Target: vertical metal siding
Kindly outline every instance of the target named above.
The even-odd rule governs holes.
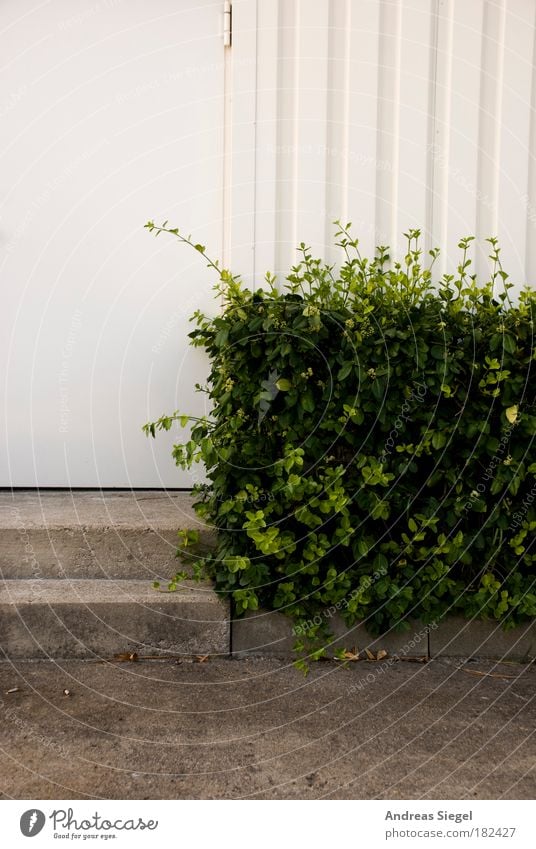
[[[263,0],[257,4],[257,73],[256,106],[254,250],[257,275],[270,268],[283,273],[296,258],[295,244],[303,239],[317,252],[333,258],[330,244],[335,217],[351,220],[367,252],[380,242],[402,247],[402,233],[410,227],[422,227],[427,248],[438,244],[444,252],[439,269],[451,271],[457,260],[457,242],[461,235],[500,236],[506,267],[518,283],[536,279],[535,57],[536,5],[532,0]],[[486,245],[477,250],[475,268],[486,273]],[[250,0],[235,0],[235,26],[240,26],[240,11]]]

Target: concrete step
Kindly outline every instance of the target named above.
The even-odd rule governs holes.
[[[187,492],[138,491],[98,492],[18,492],[0,492],[0,577],[9,579],[28,578],[106,578],[160,580],[167,581],[177,569],[188,565],[177,561],[175,555],[178,543],[178,528],[199,530],[203,545],[210,546],[212,539],[212,531],[198,519],[192,508],[192,495]]]
[[[0,492],[0,648],[9,658],[60,657],[108,657],[128,651],[140,654],[229,654],[231,644],[235,655],[279,655],[291,658],[296,635],[289,620],[277,612],[258,611],[230,624],[229,608],[214,592],[212,586],[187,583],[176,593],[156,592],[150,582],[159,579],[164,587],[177,568],[188,568],[188,563],[175,558],[178,528],[198,530],[204,547],[213,545],[213,532],[195,517],[190,493],[151,491],[110,492]],[[528,660],[536,657],[536,623],[531,622],[506,633],[495,623],[449,619],[429,628],[413,621],[408,632],[392,632],[377,639],[371,636],[362,622],[349,631],[333,608],[326,611],[336,638],[333,647],[368,649],[373,654],[482,657]]]
[[[117,653],[200,655],[228,655],[230,642],[230,627],[228,607],[215,593],[210,584],[185,583],[174,593],[158,592],[145,580],[26,579],[0,581],[0,648],[8,659],[27,658],[112,658]]]

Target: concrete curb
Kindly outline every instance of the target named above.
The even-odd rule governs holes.
[[[294,644],[299,637],[288,617],[280,613],[262,610],[254,612],[250,612],[243,618],[232,621],[232,654],[242,657],[252,655],[278,656],[283,657],[292,655]],[[328,626],[335,636],[333,643],[329,646],[329,653],[338,648],[357,649],[361,652],[369,651],[376,655],[380,651],[386,651],[389,655],[418,656],[429,656],[428,626],[416,621],[411,621],[409,629],[405,631],[391,631],[379,637],[372,636],[362,622],[349,629],[338,615],[328,621]]]
[[[466,620],[460,617],[450,617],[441,621],[435,629],[430,631],[430,657],[477,657],[489,659],[531,660],[536,658],[536,623],[529,622],[505,632],[500,623],[484,620]]]
[[[349,629],[339,616],[335,616],[327,623],[336,637],[329,649],[330,653],[337,648],[358,648],[363,654],[367,649],[376,655],[380,651],[386,651],[389,656],[425,657],[474,657],[497,660],[505,659],[529,661],[536,658],[536,623],[530,622],[506,632],[497,622],[477,620],[465,620],[459,617],[450,617],[436,624],[427,625],[415,620],[410,621],[410,628],[405,631],[392,630],[379,637],[372,636],[362,622]],[[231,626],[233,654],[240,656],[258,655],[287,657],[291,655],[293,646],[299,635],[295,633],[289,619],[280,613],[261,610],[234,621]]]

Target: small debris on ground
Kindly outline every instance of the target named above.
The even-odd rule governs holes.
[[[382,659],[386,658],[388,654],[386,650],[381,649],[375,654],[368,649],[365,649],[368,661],[375,662],[381,661]]]
[[[370,662],[378,662],[389,656],[388,653],[384,648],[377,651],[376,655],[367,648],[365,649],[366,659],[363,655],[362,657],[359,649],[355,647],[347,650],[344,650],[337,654],[333,659],[345,662],[356,662],[362,660],[366,660]],[[328,658],[320,658],[323,659],[330,659]]]
[[[349,661],[356,662],[360,660],[359,653],[359,649],[354,648],[344,651],[343,658],[345,661]]]
[[[476,676],[493,678],[503,680],[515,680],[520,676],[506,675],[497,673],[485,672],[477,670],[468,669],[462,666],[462,670],[468,674],[474,675]]]
[[[416,663],[427,663],[430,659],[426,656],[408,656],[404,655],[400,656],[396,655],[393,659],[400,661]]]

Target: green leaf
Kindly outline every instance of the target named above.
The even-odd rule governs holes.
[[[306,412],[313,413],[315,410],[315,402],[312,394],[309,390],[301,396],[300,401],[301,405]]]
[[[353,362],[345,362],[340,369],[337,376],[340,381],[344,380],[351,372],[353,368]]]
[[[506,352],[511,354],[515,353],[517,347],[515,338],[506,332],[503,338],[503,347]]]
[[[435,431],[432,436],[432,443],[433,447],[437,450],[441,448],[446,445],[447,439],[446,434],[441,431]]]
[[[517,421],[518,415],[518,405],[513,405],[505,410],[505,415],[509,423],[513,424]]]

